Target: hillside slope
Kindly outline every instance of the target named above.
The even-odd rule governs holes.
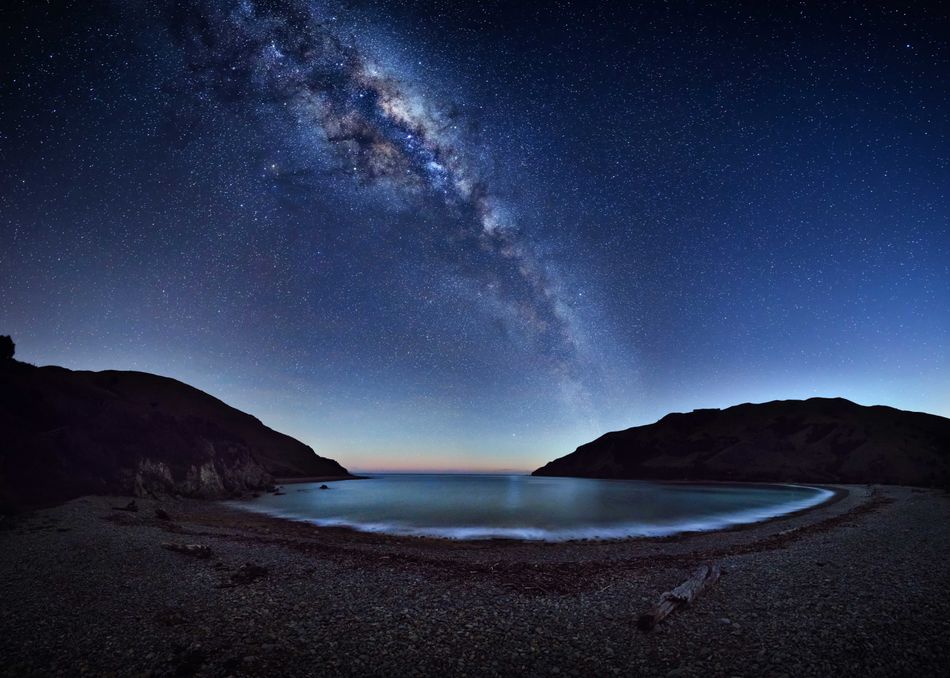
[[[929,486],[950,484],[950,418],[880,406],[865,407],[843,399],[814,398],[806,400],[788,400],[671,414],[653,424],[608,433],[535,471],[532,475],[610,478],[876,483]]]
[[[73,371],[59,367],[37,367],[12,360],[0,361],[0,503],[13,504],[50,502],[90,493],[174,493],[191,496],[219,497],[268,486],[277,477],[331,476],[351,477],[338,462],[318,456],[309,446],[267,427],[256,419],[189,385],[159,375],[128,371]]]

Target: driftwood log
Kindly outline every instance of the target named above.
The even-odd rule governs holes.
[[[705,564],[698,567],[690,578],[672,590],[663,593],[654,607],[649,611],[641,615],[638,619],[638,628],[643,631],[650,631],[659,623],[678,608],[688,605],[699,595],[706,586],[715,583],[721,574],[721,570],[718,564]]]

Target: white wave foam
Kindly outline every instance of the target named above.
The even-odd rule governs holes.
[[[814,495],[796,501],[758,508],[661,525],[653,525],[638,523],[609,526],[595,526],[558,529],[549,529],[533,527],[467,526],[444,527],[426,526],[410,526],[397,523],[355,521],[344,518],[317,518],[279,509],[238,502],[227,502],[232,506],[250,511],[326,527],[341,527],[363,532],[388,534],[398,536],[430,537],[457,540],[508,539],[530,541],[561,542],[577,540],[616,540],[634,537],[662,537],[682,533],[712,531],[738,525],[754,523],[814,507],[830,499],[834,493],[824,488],[787,484],[782,486],[815,491]]]

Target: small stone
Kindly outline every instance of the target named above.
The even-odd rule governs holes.
[[[251,563],[246,563],[230,576],[233,584],[247,584],[265,576],[268,574],[268,570],[261,566]]]
[[[203,559],[209,559],[213,554],[212,549],[206,545],[190,544],[163,543],[162,547],[169,550]]]
[[[113,510],[117,510],[131,512],[138,512],[138,507],[136,501],[133,499],[127,504],[123,507],[113,507],[112,506]]]

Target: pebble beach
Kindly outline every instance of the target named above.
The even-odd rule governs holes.
[[[742,528],[662,538],[596,542],[459,541],[398,537],[318,527],[243,511],[222,503],[180,499],[136,500],[136,511],[125,511],[129,497],[84,497],[62,505],[6,518],[0,525],[0,675],[7,676],[417,676],[586,675],[734,676],[916,675],[942,673],[950,658],[950,493],[893,486],[839,486],[834,500],[814,509]],[[702,563],[718,563],[723,576],[688,607],[677,611],[648,634],[637,630],[637,618]]]

